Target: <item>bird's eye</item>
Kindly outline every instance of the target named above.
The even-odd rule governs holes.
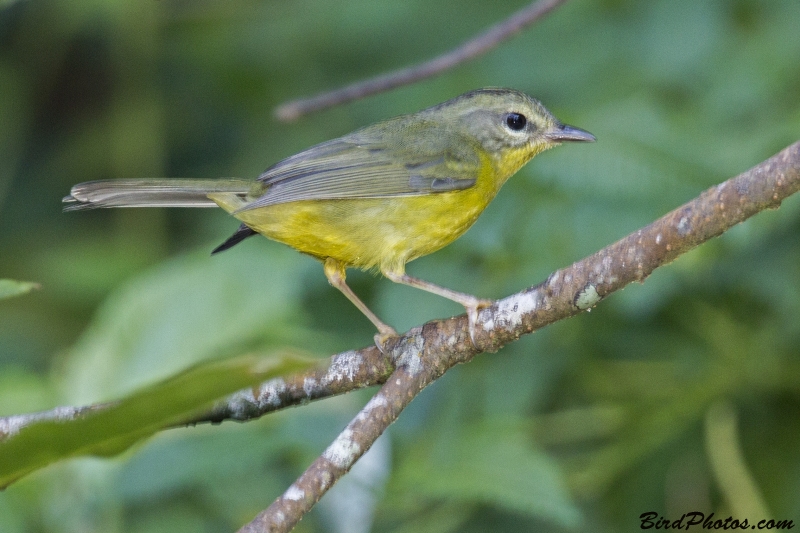
[[[507,126],[514,131],[520,131],[526,127],[527,121],[526,117],[524,115],[516,113],[509,113],[506,117],[505,121]]]

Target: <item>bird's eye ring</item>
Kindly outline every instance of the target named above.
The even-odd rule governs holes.
[[[521,114],[512,112],[506,115],[505,122],[508,128],[514,131],[520,131],[524,129],[527,123],[527,120],[525,116]]]

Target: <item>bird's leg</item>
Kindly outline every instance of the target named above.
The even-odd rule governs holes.
[[[367,306],[352,290],[346,283],[346,277],[345,266],[337,260],[332,258],[327,258],[324,262],[324,273],[330,284],[336,288],[346,296],[375,326],[378,330],[378,334],[374,336],[375,343],[381,352],[384,352],[383,344],[390,338],[398,336],[396,330],[379,319]]]
[[[486,299],[481,299],[474,296],[449,289],[408,275],[403,272],[399,272],[387,270],[383,272],[384,276],[394,282],[417,288],[443,297],[463,305],[467,313],[470,338],[473,345],[477,348],[475,341],[475,330],[477,319],[478,310],[493,305],[494,301]]]

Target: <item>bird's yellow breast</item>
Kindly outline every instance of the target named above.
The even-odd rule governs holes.
[[[221,194],[209,195],[215,202],[253,229],[269,238],[286,244],[302,252],[323,260],[329,256],[346,265],[366,269],[401,272],[406,262],[439,250],[460,236],[474,223],[508,177],[507,172],[499,172],[489,156],[483,158],[475,186],[463,190],[430,194],[384,197],[296,201],[237,212],[245,203],[233,195]]]

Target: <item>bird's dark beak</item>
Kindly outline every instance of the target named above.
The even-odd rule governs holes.
[[[592,142],[596,141],[595,136],[584,130],[569,125],[559,124],[551,130],[544,134],[548,140],[555,142]]]

